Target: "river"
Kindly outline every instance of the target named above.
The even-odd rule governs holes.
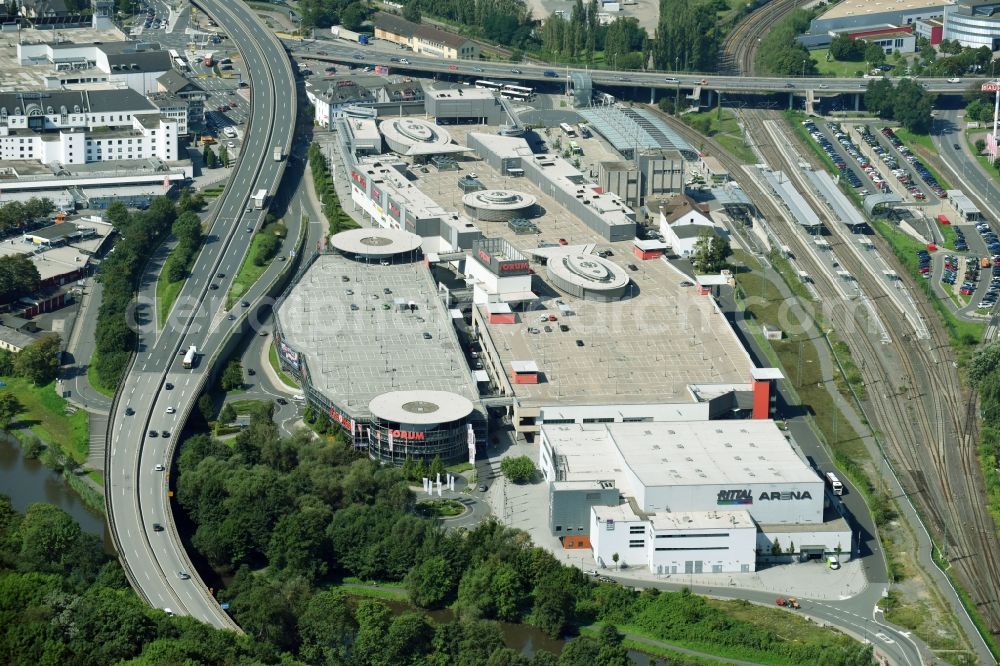
[[[37,460],[25,460],[17,441],[6,432],[0,431],[0,493],[10,497],[15,508],[23,513],[29,505],[39,502],[53,504],[64,510],[76,520],[84,531],[101,537],[106,551],[110,546],[111,542],[104,516],[88,508],[68,485],[60,474],[46,467]]]

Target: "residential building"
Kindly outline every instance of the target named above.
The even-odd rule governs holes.
[[[463,59],[479,59],[481,49],[477,43],[459,35],[430,26],[414,23],[394,14],[379,12],[374,16],[375,38],[392,42],[409,48],[416,53],[452,60]]]
[[[173,94],[187,102],[188,106],[188,124],[191,129],[203,127],[205,115],[205,102],[208,96],[204,89],[175,70],[171,69],[157,79],[157,91]]]

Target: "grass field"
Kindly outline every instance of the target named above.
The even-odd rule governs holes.
[[[292,377],[283,371],[277,356],[277,352],[272,343],[269,347],[268,357],[270,365],[282,382],[297,389],[299,386],[298,382]]]
[[[971,153],[975,155],[977,159],[984,169],[991,175],[992,179],[1000,185],[1000,170],[991,164],[989,158],[983,155],[979,155],[976,151],[975,145],[971,138],[973,134],[981,135],[984,129],[978,128],[976,129],[967,129],[965,132],[965,137]]]
[[[758,161],[752,150],[743,140],[743,133],[733,112],[727,109],[722,109],[720,114],[718,108],[703,112],[684,114],[681,118],[685,123],[702,133],[713,138],[724,148],[737,159],[746,164],[752,164]]]
[[[68,402],[56,394],[53,384],[37,387],[25,379],[14,377],[4,377],[5,386],[0,392],[9,392],[16,396],[24,408],[11,424],[10,429],[28,429],[48,445],[54,447],[63,455],[81,464],[86,460],[89,447],[89,421],[87,412],[78,410],[67,414]]]
[[[228,401],[228,404],[233,407],[234,411],[239,415],[246,415],[251,413],[257,406],[266,404],[268,401],[262,400],[246,399],[244,400],[234,400]]]
[[[171,282],[167,279],[166,272],[161,270],[158,276],[156,288],[156,311],[158,326],[162,327],[182,288],[186,280],[184,279],[175,282]]]
[[[850,77],[861,76],[864,72],[866,64],[862,61],[857,62],[832,60],[827,61],[828,49],[819,49],[810,51],[810,55],[817,61],[817,69],[821,75],[826,75],[838,77]]]
[[[288,232],[283,222],[279,221],[265,227],[255,234],[250,247],[227,295],[227,309],[231,307],[263,274],[270,265],[271,259],[261,266],[257,266],[253,260],[262,242],[265,234],[278,233],[283,237]]]
[[[87,378],[92,388],[101,394],[109,398],[114,396],[116,390],[105,387],[99,383],[95,368],[93,356],[91,358],[87,368]]]

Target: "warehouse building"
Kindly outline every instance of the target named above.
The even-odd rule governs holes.
[[[428,462],[438,455],[447,464],[473,459],[476,441],[484,434],[485,420],[478,404],[478,390],[461,350],[450,316],[438,298],[433,280],[420,252],[420,237],[399,229],[364,229],[347,231],[330,238],[332,253],[318,256],[277,309],[273,340],[281,365],[302,382],[307,402],[327,417],[374,460],[401,465],[407,457]]]
[[[410,49],[416,53],[432,56],[448,60],[469,59],[479,59],[480,48],[477,43],[460,35],[427,25],[414,23],[394,14],[379,12],[374,16],[375,38],[395,43]]]
[[[565,547],[590,547],[599,566],[612,566],[615,552],[626,566],[645,566],[657,574],[755,571],[758,553],[769,553],[775,540],[803,559],[824,557],[841,551],[850,554],[853,535],[847,523],[838,516],[824,522],[825,493],[823,480],[805,461],[803,455],[771,420],[658,423],[624,423],[593,425],[543,425],[540,437],[540,468],[549,486],[549,525],[553,534],[562,538]]]

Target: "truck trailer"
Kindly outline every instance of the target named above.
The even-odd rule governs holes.
[[[336,38],[356,43],[367,45],[370,39],[369,35],[355,32],[348,29],[342,26],[333,26],[331,29],[331,34]]]
[[[266,189],[262,189],[255,193],[253,199],[253,203],[254,209],[258,210],[262,210],[265,206],[268,194]]]
[[[197,353],[197,349],[195,345],[191,345],[186,352],[183,359],[183,367],[187,369],[193,368],[196,359]]]
[[[283,152],[281,146],[275,146],[273,150],[273,157],[274,161],[279,162],[283,159]]]

